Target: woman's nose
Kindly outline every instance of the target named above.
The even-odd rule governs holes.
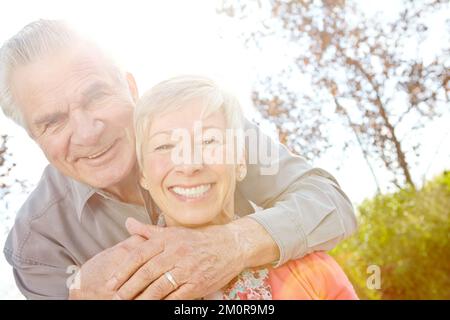
[[[203,164],[201,163],[183,163],[185,164],[181,164],[176,167],[176,172],[189,176],[190,176],[194,175],[202,170],[203,166]]]

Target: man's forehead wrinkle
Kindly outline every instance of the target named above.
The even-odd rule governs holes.
[[[74,60],[72,65],[74,72],[78,73],[82,73],[84,72],[93,74],[103,77],[108,76],[108,68],[104,60],[97,56],[93,54],[84,54],[79,56]]]
[[[38,101],[40,101],[37,106],[36,113],[33,121],[37,123],[42,122],[45,118],[49,118],[53,115],[68,113],[71,109],[75,109],[82,102],[83,94],[87,87],[91,86],[95,81],[89,79],[91,75],[89,74],[83,73],[81,78],[77,72],[76,72],[67,75],[66,80],[62,82],[58,82],[46,90],[34,90],[35,94],[39,96]],[[67,84],[74,83],[71,85]]]

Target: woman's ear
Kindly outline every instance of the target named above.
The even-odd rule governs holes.
[[[247,174],[247,162],[245,156],[245,147],[243,151],[242,149],[242,153],[238,153],[238,155],[237,155],[239,158],[237,162],[236,169],[236,179],[237,181],[241,181],[245,179],[245,177]]]
[[[245,163],[243,164],[241,164],[237,165],[236,180],[240,182],[241,181],[246,177],[247,171],[247,167]]]
[[[245,150],[240,156],[240,158],[236,166],[236,180],[238,181],[242,181],[246,177],[247,171],[247,167],[245,155]]]
[[[131,73],[127,72],[126,73],[126,77],[130,93],[135,103],[137,101],[139,97],[137,85],[134,77]]]

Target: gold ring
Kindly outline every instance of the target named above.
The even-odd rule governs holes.
[[[178,285],[174,278],[172,274],[168,271],[169,272],[165,272],[164,275],[171,284],[173,285],[175,289],[179,286]]]

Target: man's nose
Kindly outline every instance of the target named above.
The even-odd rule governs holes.
[[[74,110],[72,114],[71,124],[73,129],[71,140],[72,143],[78,145],[87,146],[96,145],[100,140],[102,134],[104,130],[105,126],[104,122],[100,120],[95,118],[87,112],[83,110]]]

